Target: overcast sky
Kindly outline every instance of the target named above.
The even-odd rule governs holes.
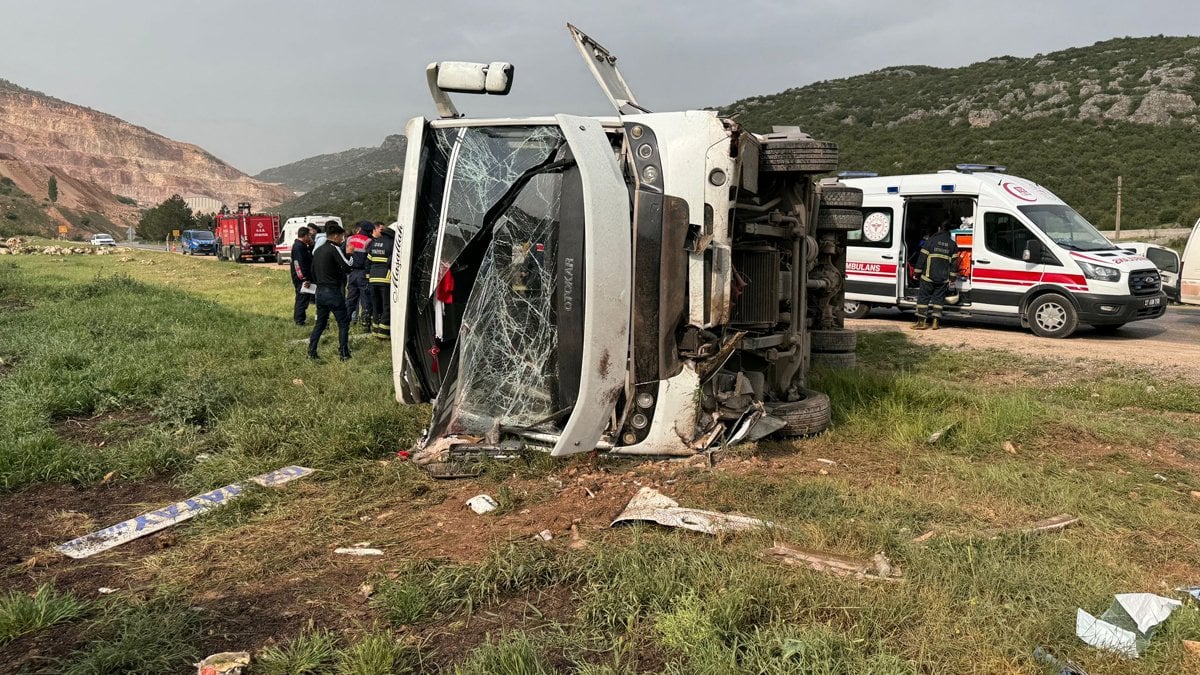
[[[510,61],[516,65],[514,90],[507,98],[458,95],[455,102],[468,116],[553,113],[608,114],[610,109],[569,39],[564,23],[570,20],[618,56],[622,72],[641,104],[655,111],[710,106],[745,97],[902,64],[959,66],[1001,55],[1029,56],[1121,36],[1200,33],[1200,4],[1192,0],[1147,0],[1137,3],[1060,0],[989,2],[914,0],[819,2],[812,0],[677,1],[627,0],[480,1],[411,2],[407,0],[45,0],[18,2],[6,0],[1,11],[0,78],[112,114],[176,139],[196,143],[248,173],[317,154],[379,144],[386,134],[401,132],[408,117],[435,115],[424,79],[424,65],[433,60]]]

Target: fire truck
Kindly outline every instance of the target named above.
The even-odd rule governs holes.
[[[276,258],[275,243],[280,234],[280,223],[279,216],[251,212],[251,203],[243,202],[238,204],[236,213],[224,209],[215,216],[216,253],[220,260],[245,261],[262,261],[273,262]]]

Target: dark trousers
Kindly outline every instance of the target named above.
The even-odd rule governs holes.
[[[349,335],[350,321],[344,297],[339,287],[333,286],[319,285],[317,289],[316,298],[316,323],[309,339],[309,355],[315,355],[321,337],[328,324],[329,316],[332,313],[337,323],[338,329],[339,355],[345,357],[350,355],[348,340]]]
[[[300,325],[304,325],[306,321],[306,315],[308,306],[314,301],[314,295],[307,293],[301,293],[302,282],[297,279],[293,279],[293,283],[295,290],[295,296],[293,318],[295,324]]]
[[[373,321],[374,325],[373,332],[377,337],[390,337],[390,283],[369,283],[372,307],[374,314]]]
[[[925,318],[930,315],[934,318],[942,318],[943,308],[949,287],[949,281],[936,282],[922,278],[918,291],[916,312],[918,317]]]
[[[346,300],[346,306],[352,320],[356,319],[363,323],[369,325],[372,317],[372,300],[368,282],[366,270],[352,270],[349,276]]]

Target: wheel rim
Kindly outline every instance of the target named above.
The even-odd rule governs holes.
[[[1035,320],[1039,327],[1047,331],[1053,332],[1059,330],[1065,326],[1067,322],[1067,314],[1065,308],[1055,302],[1047,302],[1039,307],[1035,314]]]
[[[856,301],[844,301],[844,314],[856,314],[860,309],[860,303]]]

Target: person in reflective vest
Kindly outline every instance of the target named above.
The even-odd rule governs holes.
[[[373,332],[378,338],[390,338],[390,299],[392,258],[396,231],[393,226],[379,228],[378,233],[371,241],[367,249],[368,274],[367,276],[373,314]]]
[[[916,266],[920,276],[916,310],[918,319],[912,327],[915,330],[923,330],[927,328],[938,329],[945,301],[950,285],[956,280],[958,269],[957,261],[958,247],[950,232],[951,222],[947,221],[941,225],[936,233],[926,239],[920,251]],[[926,322],[931,318],[931,325]]]
[[[369,288],[367,280],[367,249],[372,238],[372,233],[376,228],[374,224],[368,221],[361,221],[358,225],[358,232],[347,239],[346,254],[351,260],[351,270],[348,280],[346,304],[352,322],[357,320],[365,331],[370,331],[372,313]]]

